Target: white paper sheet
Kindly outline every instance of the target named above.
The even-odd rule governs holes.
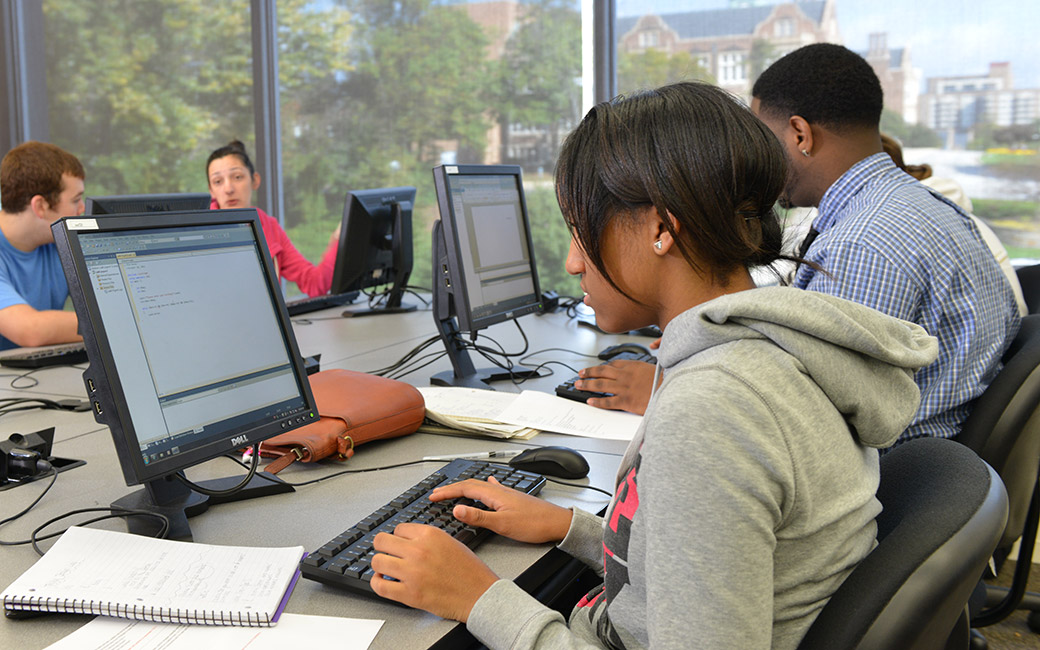
[[[284,613],[275,627],[263,628],[249,628],[218,626],[165,624],[106,617],[98,617],[61,640],[49,646],[47,650],[244,650],[281,650],[300,647],[319,648],[336,648],[340,650],[366,650],[371,644],[384,621],[294,614]]]
[[[501,421],[542,430],[571,435],[603,439],[632,440],[642,420],[642,416],[626,412],[600,409],[575,401],[538,391],[524,390],[498,417]]]

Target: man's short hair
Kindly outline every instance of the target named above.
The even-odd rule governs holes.
[[[63,175],[67,174],[76,178],[85,179],[85,172],[83,166],[75,156],[52,144],[35,141],[28,141],[12,149],[5,155],[0,163],[0,206],[8,213],[20,213],[28,208],[33,197],[37,195],[42,195],[51,207],[58,204],[63,187]]]
[[[883,94],[879,79],[871,67],[861,56],[842,46],[828,43],[819,43],[802,47],[782,57],[764,71],[753,86],[752,95],[759,100],[760,112],[783,119],[797,114],[811,124],[815,123],[839,131],[846,127],[875,128],[879,126],[883,103]]]

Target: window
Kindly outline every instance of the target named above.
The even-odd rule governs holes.
[[[539,263],[546,287],[580,296],[577,282],[562,270],[570,239],[550,188],[553,165],[561,140],[582,115],[582,25],[580,0],[424,1],[394,4],[383,0],[231,0],[222,4],[153,0],[113,5],[109,0],[43,0],[43,26],[46,43],[76,42],[77,47],[46,47],[46,91],[50,140],[77,154],[86,166],[88,194],[206,191],[205,161],[211,151],[233,139],[242,140],[260,167],[256,137],[257,107],[253,89],[253,47],[264,36],[253,33],[251,9],[258,4],[276,8],[281,178],[261,178],[264,183],[279,182],[285,210],[280,217],[295,245],[312,261],[320,259],[342,214],[344,199],[349,190],[404,185],[419,187],[415,210],[415,285],[429,287],[430,227],[437,214],[430,168],[441,163],[515,163],[524,166]]]
[[[1040,58],[1035,56],[1035,35],[1040,28],[1040,12],[1023,12],[1021,0],[995,0],[947,11],[897,0],[855,0],[735,2],[726,0],[616,0],[618,91],[623,92],[685,79],[700,79],[715,83],[749,100],[750,90],[761,71],[794,47],[791,43],[838,42],[866,56],[872,45],[878,62],[900,61],[900,65],[880,74],[887,103],[881,127],[902,141],[907,164],[929,163],[934,173],[958,180],[972,198],[977,216],[987,221],[1005,244],[1012,258],[1040,259],[1040,107]],[[643,50],[626,50],[626,34],[652,16],[660,30],[671,30],[668,53],[647,44]],[[998,106],[1000,94],[1012,91],[1032,99]],[[1003,153],[1009,146],[1035,154]],[[778,11],[784,16],[768,22]]]

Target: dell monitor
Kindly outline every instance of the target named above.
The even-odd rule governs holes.
[[[340,241],[331,290],[332,295],[389,285],[380,299],[370,299],[373,308],[366,310],[346,310],[342,315],[347,317],[415,311],[415,305],[402,304],[402,297],[413,267],[412,211],[416,193],[415,186],[351,191],[346,198],[340,233]]]
[[[182,472],[196,465],[258,444],[262,440],[317,420],[316,408],[255,208],[237,210],[152,213],[101,218],[67,217],[51,225],[90,363],[82,375],[96,421],[109,426],[126,485],[145,485],[112,506],[160,512],[171,519],[173,538],[190,539],[187,518],[205,511],[209,504],[289,491],[293,488],[257,476],[242,490],[240,477],[200,482],[204,495],[194,490]],[[151,532],[151,518],[128,519],[131,532]]]
[[[470,347],[461,335],[467,331],[474,340],[478,331],[495,324],[542,310],[542,304],[519,165],[443,165],[434,168],[433,173],[440,215],[433,229],[433,308],[438,330],[454,369],[431,377],[432,384],[488,388],[489,382],[538,376],[536,371],[518,367],[476,369],[469,355]]]
[[[212,199],[208,193],[183,193],[179,194],[158,194],[118,195],[86,198],[86,215],[130,214],[152,212],[187,211],[205,210],[209,208]]]

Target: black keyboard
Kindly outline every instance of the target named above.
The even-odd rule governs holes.
[[[336,307],[351,303],[358,297],[359,292],[355,291],[336,294],[327,294],[314,297],[302,298],[286,302],[287,311],[290,316],[295,316],[332,307]]]
[[[427,497],[435,487],[471,478],[484,479],[492,475],[504,485],[529,494],[539,493],[546,482],[542,476],[503,465],[468,459],[456,459],[407,490],[303,559],[300,564],[301,573],[304,577],[336,587],[367,594],[374,594],[370,584],[374,574],[370,565],[375,552],[372,547],[373,539],[378,532],[392,532],[399,523],[412,522],[429,524],[443,529],[473,549],[491,533],[488,529],[469,527],[456,520],[451,513],[453,506],[460,503],[480,508],[483,504],[467,499],[455,499],[433,503]]]
[[[558,396],[577,401],[586,402],[590,398],[611,396],[611,394],[576,389],[574,383],[579,379],[577,375],[559,384],[554,390]],[[606,361],[621,360],[629,360],[642,361],[650,363],[656,363],[656,358],[649,351],[645,352],[626,351],[608,354],[609,348],[598,355]]]
[[[84,345],[81,341],[80,343],[64,344],[10,355],[0,358],[0,365],[8,367],[32,369],[60,365],[73,365],[87,362],[88,360]]]

